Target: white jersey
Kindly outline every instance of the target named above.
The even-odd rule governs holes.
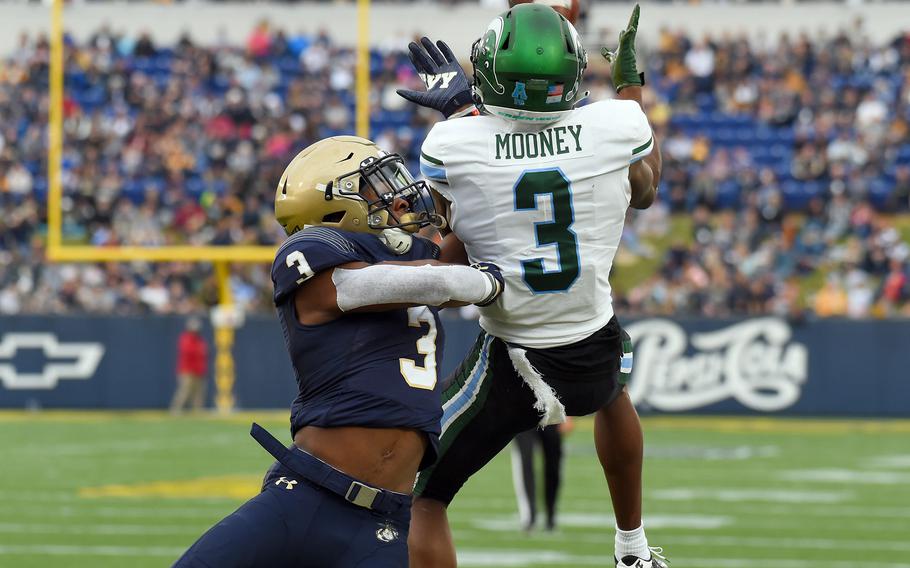
[[[620,240],[631,193],[628,171],[630,164],[652,152],[653,140],[649,122],[635,101],[611,100],[597,102],[568,112],[565,117],[544,127],[521,125],[490,116],[458,118],[436,124],[429,133],[421,150],[421,171],[435,189],[451,203],[448,223],[465,246],[470,262],[491,262],[501,266],[506,283],[504,293],[493,305],[481,309],[480,326],[492,335],[526,347],[545,348],[566,345],[584,339],[605,325],[613,316],[611,289],[608,278]]]

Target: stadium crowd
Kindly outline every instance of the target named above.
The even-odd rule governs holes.
[[[732,36],[698,39],[664,30],[659,43],[643,53],[648,65],[647,107],[663,149],[664,169],[660,203],[646,212],[631,214],[625,237],[627,260],[656,254],[645,237],[665,235],[674,240],[648,281],[618,293],[619,312],[688,315],[766,314],[835,316],[910,315],[909,247],[896,214],[908,211],[910,198],[910,34],[877,46],[848,33],[824,37],[782,37],[766,44]],[[103,28],[85,41],[67,40],[64,114],[64,237],[67,242],[108,246],[273,244],[284,238],[271,213],[274,184],[295,152],[321,137],[353,131],[354,55],[333,43],[327,34],[291,35],[260,22],[243,44],[199,46],[188,36],[172,46],[159,46],[148,36],[128,37]],[[45,38],[23,36],[17,49],[0,60],[0,314],[44,312],[190,313],[214,304],[217,294],[210,266],[189,264],[51,265],[44,262],[48,43]],[[371,53],[371,132],[380,146],[400,152],[415,167],[420,142],[437,115],[408,105],[394,90],[420,86],[401,44]],[[270,310],[270,281],[265,267],[236,267],[232,280],[235,296],[251,311]],[[586,84],[594,100],[611,96],[609,74],[592,53]],[[685,234],[672,233],[674,214],[686,216]]]
[[[761,314],[865,317],[910,314],[908,276],[909,243],[889,214],[907,212],[910,199],[910,34],[876,47],[842,34],[827,39],[781,36],[766,49],[737,36],[692,41],[684,35],[664,32],[656,52],[649,56],[659,98],[652,109],[652,120],[665,123],[663,192],[668,195],[660,206],[691,217],[691,234],[670,246],[657,271],[648,281],[623,295],[620,304],[626,312],[704,315]],[[646,211],[625,235],[635,251],[640,230],[667,229],[659,211]]]

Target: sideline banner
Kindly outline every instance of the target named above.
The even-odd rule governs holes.
[[[694,411],[700,413],[779,413],[795,415],[881,416],[910,417],[910,321],[871,321],[825,320],[794,324],[779,318],[755,318],[740,320],[697,320],[677,322],[664,318],[652,318],[631,322],[625,326],[634,342],[634,365],[629,391],[639,409],[672,412]]]
[[[8,316],[0,318],[0,408],[167,408],[176,386],[177,340],[185,325],[185,318],[167,316],[128,317],[118,316]],[[297,391],[279,326],[274,319],[250,318],[236,331],[235,348],[236,396],[240,408],[288,408]],[[213,392],[214,347],[211,328],[206,325],[202,331],[209,344],[209,379],[207,387],[210,403]]]
[[[779,318],[674,321],[663,317],[623,322],[634,341],[634,363],[629,391],[637,406],[644,412],[749,414],[770,413],[793,415],[909,417],[910,405],[910,320],[876,321],[820,320],[796,325]],[[181,317],[45,316],[0,317],[0,408],[166,408],[175,388],[176,343],[185,323]],[[237,332],[235,344],[236,396],[239,408],[288,408],[297,391],[279,325],[272,317],[249,317]],[[445,360],[440,364],[441,376],[449,375],[475,340],[479,328],[474,321],[446,320]],[[211,330],[203,331],[211,341]]]

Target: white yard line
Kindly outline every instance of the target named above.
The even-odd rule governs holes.
[[[780,455],[780,447],[772,445],[756,446],[752,445],[728,446],[715,446],[705,445],[701,446],[693,445],[686,446],[682,445],[655,445],[645,448],[645,458],[687,460],[692,459],[714,461],[737,461],[776,457]]]
[[[165,526],[157,525],[133,525],[119,524],[115,525],[105,524],[94,525],[90,524],[76,526],[64,523],[56,524],[4,523],[0,523],[0,534],[68,534],[91,535],[173,535],[184,536],[194,531],[201,532],[208,528],[204,525],[176,526],[170,524]]]
[[[716,548],[743,548],[805,550],[880,551],[906,552],[910,550],[910,543],[905,540],[871,539],[786,538],[775,537],[745,537],[714,535],[709,536],[695,535],[675,535],[667,532],[656,542],[651,544],[664,546],[671,550],[674,545],[699,546],[709,550]],[[597,532],[574,529],[570,535],[554,534],[552,538],[565,542],[604,544],[609,546],[612,529],[608,524]],[[514,531],[498,533],[496,538],[499,543],[527,542],[527,536]],[[491,537],[489,529],[475,529],[459,527],[456,532],[461,533],[484,534]],[[648,526],[647,517],[644,524]]]
[[[132,497],[105,496],[88,498],[77,495],[75,490],[67,492],[24,492],[0,491],[0,512],[4,509],[3,503],[15,502],[59,504],[63,506],[82,505],[88,508],[94,508],[100,505],[122,505],[128,507],[140,502],[154,502],[156,507],[163,508],[170,506],[186,507],[186,501],[191,500],[194,506],[203,505],[218,507],[224,507],[226,503],[236,503],[238,499],[226,497],[184,497],[169,499],[163,499],[154,496]],[[9,508],[19,511],[19,506]]]
[[[558,565],[576,565],[611,566],[612,557],[603,555],[597,556],[588,556],[576,555],[550,550],[528,550],[514,549],[510,550],[488,549],[464,549],[458,551],[458,565],[466,567],[513,567],[517,568]]]
[[[210,519],[223,515],[221,511],[203,510],[185,507],[165,509],[152,506],[146,507],[137,507],[127,503],[120,507],[85,507],[73,506],[30,508],[0,507],[0,517],[6,515],[18,518],[25,517],[46,519],[50,517],[71,517],[134,518],[199,518]],[[81,518],[79,522],[85,522]]]
[[[187,549],[179,547],[147,546],[108,546],[40,544],[38,545],[0,545],[0,555],[79,556],[145,557],[170,557],[175,559]]]
[[[105,438],[95,442],[61,443],[54,447],[53,454],[58,457],[77,457],[114,452],[136,453],[141,458],[141,452],[156,451],[166,451],[178,448],[187,448],[236,445],[238,437],[232,434],[214,434],[210,435],[182,436],[178,439],[164,437],[126,441],[116,441]],[[48,452],[47,447],[31,445],[7,448],[7,452],[13,455],[42,455]],[[268,467],[267,460],[263,460],[264,468]]]
[[[879,471],[844,469],[798,469],[778,472],[776,478],[788,481],[806,481],[816,483],[843,483],[885,485],[905,485],[910,484],[910,473],[890,471]]]
[[[828,519],[842,518],[861,519],[910,519],[910,507],[872,505],[844,505],[836,503],[821,503],[801,504],[792,506],[776,502],[727,501],[717,512],[723,515],[733,517],[756,517],[790,516],[797,513],[802,517],[822,517]],[[454,512],[482,512],[486,514],[495,509],[506,511],[515,510],[514,500],[491,499],[488,501],[480,499],[456,500],[451,507]],[[611,514],[612,508],[608,500],[595,501],[584,499],[560,499],[560,509],[582,513]],[[660,499],[655,498],[653,492],[649,496],[650,504],[646,503],[646,511],[655,509],[655,504],[659,505]],[[698,509],[705,512],[712,511],[712,504],[701,504]],[[655,514],[688,514],[684,511],[663,511]],[[693,496],[692,502],[702,501]],[[683,504],[688,501],[678,501]]]
[[[467,567],[526,567],[559,565],[588,566],[609,566],[611,559],[608,555],[589,556],[568,554],[552,550],[492,549],[462,549],[459,553],[459,565]],[[111,546],[43,544],[39,545],[0,545],[0,555],[24,555],[77,557],[92,556],[115,557],[162,557],[177,558],[185,549],[181,547],[151,546]],[[701,558],[676,556],[671,559],[678,568],[769,568],[769,562],[773,563],[774,568],[910,568],[910,564],[902,563],[791,559],[785,558],[772,560],[727,558]]]
[[[648,529],[675,528],[695,530],[710,530],[722,528],[733,524],[733,518],[725,516],[714,516],[687,514],[659,514],[647,516],[645,520]],[[571,528],[591,528],[601,530],[614,527],[615,521],[612,514],[594,514],[574,512],[562,512],[557,515],[557,520],[560,527]],[[470,524],[480,529],[503,532],[518,530],[521,526],[519,518],[513,515],[491,516],[471,520]]]
[[[910,507],[892,507],[872,505],[862,506],[813,504],[812,506],[800,506],[774,505],[762,503],[742,504],[724,505],[723,513],[736,517],[749,517],[756,516],[765,518],[776,516],[788,516],[795,515],[813,517],[823,517],[829,519],[840,519],[844,518],[857,519],[875,518],[894,519],[910,519]]]
[[[840,503],[851,500],[854,496],[853,492],[839,491],[819,491],[785,490],[764,488],[732,489],[683,488],[650,491],[649,496],[657,500],[672,501],[710,501],[733,502],[762,502],[785,503]]]
[[[772,549],[823,550],[887,551],[902,552],[910,551],[910,542],[905,541],[871,539],[855,540],[843,539],[756,537],[713,536],[709,537],[697,536],[676,536],[668,535],[661,539],[661,545],[671,546],[677,544],[694,546],[751,548]]]
[[[886,455],[876,456],[868,459],[868,464],[873,467],[878,467],[900,469],[910,469],[910,454],[888,454]]]
[[[766,560],[762,559],[708,558],[698,558],[670,556],[674,567],[683,568],[751,568],[790,568],[910,568],[910,564],[874,562],[823,560],[781,559]]]
[[[584,555],[573,555],[551,550],[493,549],[463,549],[458,552],[458,566],[473,567],[532,567],[558,565],[585,566],[610,566],[612,559],[609,555],[590,556]],[[910,564],[898,563],[822,560],[824,559],[810,560],[786,558],[779,559],[700,558],[669,556],[672,565],[679,568],[768,568],[772,567],[777,568],[910,568]]]

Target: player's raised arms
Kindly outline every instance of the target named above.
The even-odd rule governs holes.
[[[618,47],[614,52],[604,48],[600,52],[612,65],[612,77],[619,99],[634,101],[644,110],[641,88],[644,84],[644,74],[637,71],[635,41],[639,21],[640,7],[636,5],[626,28],[620,33]],[[630,206],[637,209],[646,209],[652,204],[656,196],[661,175],[662,161],[659,144],[652,131],[650,153],[632,164],[629,169],[629,178],[631,185],[631,195]]]

